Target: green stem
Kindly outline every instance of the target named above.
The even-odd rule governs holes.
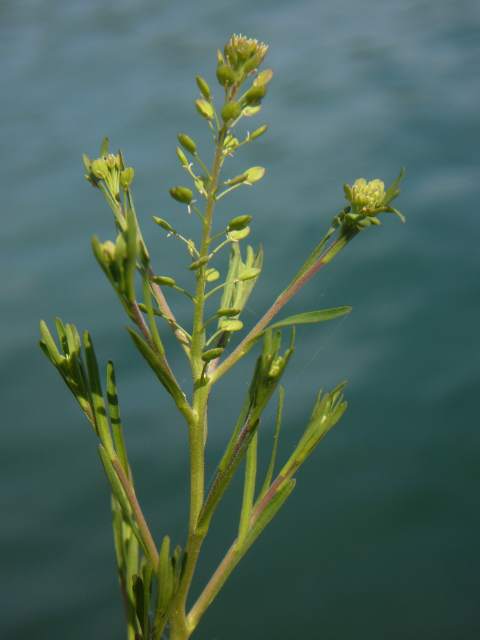
[[[207,264],[197,269],[197,277],[191,348],[191,363],[194,388],[193,399],[193,418],[189,423],[190,475],[190,502],[189,531],[186,549],[186,561],[184,571],[172,609],[171,622],[171,640],[186,640],[191,632],[186,623],[186,602],[205,534],[196,531],[197,523],[204,499],[205,473],[204,451],[206,438],[208,398],[211,386],[202,374],[204,364],[201,356],[205,343],[205,330],[204,321],[206,273]],[[211,176],[209,183],[207,201],[203,224],[200,258],[208,256],[211,240],[211,232],[219,177],[223,161],[223,145],[228,128],[224,125],[218,134]]]

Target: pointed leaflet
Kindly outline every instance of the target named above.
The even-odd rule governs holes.
[[[155,614],[154,631],[154,638],[160,638],[167,621],[169,604],[174,590],[174,581],[172,561],[170,554],[170,540],[168,536],[164,536],[160,550],[157,573],[157,601]]]
[[[332,308],[314,311],[306,312],[294,315],[274,323],[267,328],[271,329],[276,329],[293,325],[318,323],[334,319],[350,313],[353,307],[348,306],[342,306],[340,307]]]
[[[241,545],[247,534],[255,495],[255,490],[257,466],[257,458],[258,432],[256,431],[247,450],[245,471],[244,488],[239,527],[238,538]]]
[[[176,400],[177,404],[185,404],[185,398],[182,392],[179,388],[166,369],[163,361],[160,355],[155,352],[146,341],[131,328],[127,326],[127,329],[135,345],[152,369],[169,394]]]
[[[106,412],[97,361],[91,337],[88,331],[84,331],[83,340],[88,374],[89,386],[92,403],[98,434],[101,441],[110,456],[114,456],[114,450],[112,438]],[[66,325],[68,330],[70,325]],[[67,330],[67,340],[69,334]]]
[[[268,489],[271,483],[274,471],[278,446],[279,436],[282,418],[285,393],[284,386],[279,386],[279,394],[275,425],[274,438],[271,456],[262,488],[260,492],[260,498],[264,495]]]
[[[241,549],[242,555],[245,553],[276,515],[292,492],[296,483],[294,479],[291,479],[283,484],[262,510],[257,513],[254,512],[253,521]]]
[[[399,186],[405,175],[405,169],[402,167],[398,176],[390,186],[385,193],[383,203],[388,206],[400,193]]]
[[[165,352],[158,330],[153,309],[151,292],[150,291],[150,285],[146,277],[143,282],[143,293],[144,301],[150,327],[150,331],[156,350],[159,354],[163,356]]]
[[[106,387],[109,415],[115,449],[121,464],[127,476],[130,477],[130,473],[126,449],[123,434],[123,428],[121,420],[118,398],[114,367],[113,362],[109,361],[107,365],[106,377],[107,381]]]

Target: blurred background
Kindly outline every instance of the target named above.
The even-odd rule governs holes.
[[[255,216],[251,241],[265,245],[266,267],[248,307],[246,321],[253,324],[324,232],[333,214],[343,205],[342,183],[359,177],[393,179],[402,165],[408,171],[398,206],[408,217],[406,226],[384,215],[384,227],[365,232],[286,309],[289,313],[351,303],[355,311],[343,320],[298,330],[297,351],[286,377],[286,412],[280,451],[283,460],[306,424],[317,390],[348,378],[349,411],[299,474],[296,492],[232,577],[198,629],[201,640],[292,640],[477,639],[480,633],[479,394],[479,101],[480,5],[473,0],[386,0],[206,1],[1,0],[0,5],[0,118],[2,199],[0,336],[1,470],[1,638],[25,639],[123,638],[123,616],[114,567],[107,486],[97,458],[94,436],[60,379],[37,347],[38,319],[60,317],[92,332],[100,360],[115,359],[128,443],[140,497],[157,539],[168,531],[181,544],[186,530],[187,475],[186,433],[171,404],[125,334],[126,321],[89,248],[93,233],[105,240],[115,236],[108,207],[83,178],[81,152],[96,156],[102,136],[109,135],[114,149],[122,148],[136,171],[134,190],[139,214],[159,273],[177,274],[188,285],[187,256],[151,222],[151,215],[162,215],[191,235],[198,227],[168,195],[170,185],[187,182],[175,156],[176,132],[187,131],[209,155],[207,127],[194,111],[195,73],[202,73],[214,86],[215,52],[234,31],[269,42],[268,65],[276,72],[258,124],[269,122],[269,134],[243,150],[227,168],[227,176],[254,164],[267,167],[267,177],[253,189],[242,189],[218,208],[221,221],[245,212]],[[221,453],[253,367],[253,357],[224,379],[214,394],[208,456],[210,473]],[[194,591],[199,592],[234,537],[241,489],[237,483],[223,503],[205,549]],[[183,355],[163,332],[181,381],[189,383]],[[267,458],[273,425],[267,419],[262,428],[261,449]],[[180,318],[186,319],[186,304],[171,300]]]

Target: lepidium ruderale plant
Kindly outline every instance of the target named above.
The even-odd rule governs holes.
[[[213,157],[209,162],[189,135],[180,132],[176,154],[190,185],[170,188],[171,197],[190,215],[193,239],[182,236],[168,220],[154,216],[162,241],[173,237],[185,246],[185,272],[179,275],[182,283],[189,274],[193,282],[189,291],[160,265],[157,271],[141,232],[132,192],[134,173],[122,153],[110,153],[107,138],[102,144],[98,159],[83,158],[88,182],[102,194],[113,213],[116,238],[103,242],[93,237],[93,252],[128,317],[130,338],[175,405],[186,428],[190,459],[190,502],[188,532],[184,546],[173,546],[167,534],[158,542],[152,534],[138,500],[123,433],[113,362],[108,362],[103,382],[90,335],[86,330],[81,338],[75,326],[55,320],[59,345],[42,321],[40,346],[75,397],[97,437],[100,459],[111,489],[114,543],[120,584],[126,611],[128,639],[188,639],[238,563],[285,503],[295,487],[295,475],[325,435],[340,419],[346,408],[343,383],[329,392],[318,392],[309,421],[290,457],[277,469],[277,449],[285,394],[280,382],[294,351],[296,325],[328,321],[350,312],[350,306],[316,310],[278,319],[278,315],[297,292],[364,230],[380,225],[380,213],[400,214],[391,204],[398,195],[402,172],[387,190],[380,179],[368,181],[362,178],[344,187],[347,204],[332,218],[331,225],[289,283],[252,328],[245,332],[241,314],[262,271],[263,251],[244,244],[251,231],[252,216],[232,211],[233,216],[216,215],[216,208],[234,190],[253,186],[264,177],[265,169],[256,165],[231,178],[223,174],[229,158],[267,133],[266,124],[242,133],[241,125],[260,113],[273,74],[270,69],[259,71],[267,52],[267,45],[235,34],[217,55],[216,75],[222,99],[217,100],[203,76],[196,77],[199,94],[194,107],[210,130],[213,142]],[[206,489],[205,480],[208,407],[213,386],[255,347],[259,350],[248,391],[224,452]],[[201,549],[219,504],[242,463],[244,467],[244,487],[237,536],[202,591],[190,598],[190,588]],[[275,394],[277,405],[273,442],[265,477],[257,478],[258,435],[264,411]],[[191,386],[183,389],[169,363],[162,335],[171,330],[191,367]],[[171,306],[177,296],[185,296],[191,304],[191,318],[177,319]],[[228,268],[222,275],[217,268],[217,257],[223,250],[230,253]]]

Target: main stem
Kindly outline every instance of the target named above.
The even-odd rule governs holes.
[[[205,272],[208,265],[202,265],[197,271],[197,276],[191,350],[192,375],[193,379],[193,417],[189,424],[190,474],[190,503],[189,530],[186,551],[186,562],[182,579],[176,595],[171,618],[171,640],[187,640],[194,630],[187,625],[186,612],[186,602],[205,534],[196,532],[198,518],[203,504],[205,479],[204,452],[207,428],[207,410],[210,382],[203,377],[204,364],[202,357],[205,341],[204,311],[205,305]],[[211,240],[211,232],[219,177],[223,161],[223,146],[227,130],[226,124],[218,132],[214,159],[207,194],[207,200],[203,224],[200,252],[200,259],[208,257]]]

